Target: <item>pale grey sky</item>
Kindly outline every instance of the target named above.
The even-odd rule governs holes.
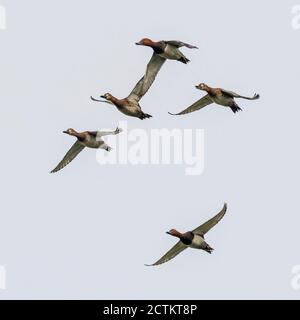
[[[298,208],[299,188],[299,66],[300,30],[293,30],[291,10],[298,1],[177,1],[115,1],[1,0],[0,4],[6,7],[7,30],[0,30],[1,53],[0,66],[1,105],[0,130],[2,138],[1,183],[0,264],[7,269],[7,290],[0,291],[0,298],[47,298],[138,299],[279,298],[299,299],[300,293],[291,287],[291,268],[299,263],[300,217]],[[202,176],[186,176],[178,166],[99,166],[94,150],[83,152],[74,162],[57,174],[49,174],[73,142],[72,138],[62,134],[62,130],[72,127],[79,130],[114,129],[119,120],[127,120],[130,128],[197,128],[205,130],[205,168]],[[170,60],[164,65],[153,86],[141,102],[145,112],[152,114],[152,119],[143,121],[125,116],[110,106],[91,102],[88,97],[110,91],[119,97],[125,97],[140,77],[151,55],[151,49],[134,46],[143,37],[159,39],[176,39],[200,46],[198,50],[182,49],[191,62],[188,66]],[[212,255],[197,250],[187,250],[170,262],[156,268],[145,268],[144,263],[154,262],[177,241],[164,233],[174,227],[183,231],[192,229],[219,211],[226,200],[229,214],[207,235],[207,241],[215,250]],[[262,98],[257,101],[238,101],[245,111],[235,114],[224,108],[212,106],[184,117],[171,117],[166,111],[180,111],[203,94],[193,87],[200,82],[250,95],[259,92]]]

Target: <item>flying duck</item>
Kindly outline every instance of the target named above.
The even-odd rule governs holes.
[[[153,49],[154,53],[165,59],[176,60],[182,62],[182,63],[187,64],[190,60],[186,58],[184,54],[178,48],[185,47],[192,49],[198,49],[198,47],[180,41],[174,40],[166,41],[162,40],[162,41],[155,42],[150,39],[146,38],[143,38],[142,40],[136,43],[136,45],[139,45],[151,47]]]
[[[212,228],[222,219],[226,212],[227,208],[227,204],[225,203],[221,211],[215,216],[197,228],[192,231],[184,232],[186,233],[181,233],[175,229],[171,229],[167,234],[171,235],[180,239],[179,242],[168,251],[165,255],[152,265],[145,265],[148,266],[156,266],[164,263],[172,259],[188,247],[196,249],[201,249],[211,254],[214,249],[205,241],[204,236],[208,231]]]
[[[77,141],[73,145],[60,162],[51,172],[52,173],[56,172],[60,170],[71,162],[85,147],[97,149],[99,148],[107,151],[111,151],[111,147],[106,144],[102,138],[103,136],[110,135],[115,135],[120,133],[123,130],[117,127],[115,131],[94,131],[76,132],[74,129],[70,128],[69,129],[63,132],[63,133],[76,137]]]
[[[260,94],[256,94],[252,97],[248,97],[240,95],[234,92],[225,90],[221,88],[212,88],[204,83],[200,83],[199,85],[196,85],[196,88],[207,92],[207,95],[206,95],[187,108],[180,112],[176,114],[170,113],[168,114],[175,115],[181,115],[193,112],[201,109],[213,103],[227,107],[228,107],[235,113],[242,110],[235,101],[234,98],[240,98],[250,100],[255,100],[260,98]]]
[[[157,55],[153,55],[150,60],[147,66],[145,74],[138,82],[134,88],[131,92],[127,97],[123,99],[119,99],[115,97],[111,94],[107,93],[100,97],[106,100],[100,100],[96,99],[91,96],[92,101],[105,102],[116,106],[119,111],[128,116],[136,117],[142,120],[148,118],[152,117],[152,116],[143,112],[139,104],[140,99],[144,96],[151,86],[160,69],[165,61],[165,59]]]

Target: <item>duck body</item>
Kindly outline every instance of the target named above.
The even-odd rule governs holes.
[[[77,144],[82,146],[83,147],[91,148],[96,149],[101,148],[99,147],[103,146],[104,142],[102,139],[97,139],[97,135],[98,131],[93,131],[95,132],[90,131],[80,132],[80,133],[75,131],[74,129],[69,129],[66,131],[63,132],[70,135],[71,135],[77,138]]]
[[[105,101],[96,99],[92,97],[90,98],[94,101],[101,102],[107,102],[113,105],[122,113],[128,116],[135,117],[141,119],[141,120],[152,117],[152,116],[143,112],[141,108],[137,99],[129,99],[128,97],[123,99],[119,99],[113,96],[109,93],[105,93],[107,94],[101,95],[101,98],[105,99]]]
[[[169,44],[164,41],[162,41],[158,42],[159,45],[162,49],[158,51],[154,50],[157,54],[163,58],[171,60],[176,60],[186,64],[187,63],[190,61],[178,48]]]
[[[197,47],[183,42],[174,40],[166,41],[164,40],[155,42],[150,39],[147,38],[143,38],[142,40],[136,43],[138,45],[147,46],[152,48],[155,54],[156,54],[165,59],[174,60],[176,60],[186,64],[190,61],[179,49],[179,48],[184,46],[192,49],[193,48],[197,48]]]
[[[118,99],[114,98],[115,99],[111,100],[114,105],[116,106],[119,111],[128,116],[136,117],[142,120],[148,117],[152,117],[151,116],[144,113],[141,108],[138,102],[136,101],[130,100],[127,98],[122,99]]]
[[[187,246],[194,249],[200,249],[205,251],[211,253],[212,249],[205,240],[203,235],[195,233],[191,231],[182,234],[174,229],[169,232],[169,234],[179,238],[182,243]]]
[[[57,172],[63,168],[76,158],[77,155],[85,148],[99,149],[103,149],[107,151],[111,151],[111,147],[106,144],[102,137],[108,135],[114,135],[119,134],[122,130],[118,128],[114,131],[90,131],[78,132],[71,128],[62,132],[78,139],[76,141],[56,167],[50,172],[52,173]]]
[[[206,243],[204,239],[201,235],[195,234],[193,234],[193,239],[191,244],[190,245],[191,248],[198,249],[203,249],[207,246],[205,246]]]
[[[216,88],[210,88],[209,92],[208,93],[209,96],[212,101],[213,102],[219,105],[226,106],[224,107],[229,107],[233,105],[235,103],[233,98],[227,95],[224,95],[221,90],[222,89]]]
[[[195,85],[197,89],[205,91],[207,94],[184,110],[180,112],[175,114],[169,112],[169,114],[174,115],[182,115],[190,113],[201,109],[213,103],[223,106],[228,107],[235,113],[242,110],[236,102],[234,98],[240,98],[248,100],[256,100],[260,98],[260,94],[255,94],[251,97],[241,95],[232,91],[225,90],[221,88],[214,88],[210,87],[204,83],[200,83],[199,85]]]
[[[84,132],[85,137],[84,140],[80,141],[82,140],[78,139],[79,143],[80,143],[85,147],[96,149],[100,148],[106,143],[102,140],[97,140],[97,134],[93,134],[90,132]]]

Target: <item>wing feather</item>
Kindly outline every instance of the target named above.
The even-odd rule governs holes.
[[[151,58],[147,66],[145,75],[140,79],[128,97],[129,100],[134,100],[137,102],[144,96],[151,86],[155,79],[158,73],[166,59],[154,53]]]
[[[227,210],[227,204],[225,203],[221,211],[215,216],[203,224],[192,231],[195,234],[199,234],[204,235],[220,221],[224,216]]]
[[[167,253],[156,262],[155,263],[150,265],[145,265],[148,266],[156,266],[164,263],[172,259],[180,253],[185,249],[188,247],[180,241],[176,243],[176,245],[171,248]]]
[[[52,173],[56,172],[60,170],[70,163],[85,147],[85,146],[78,141],[77,140],[59,163],[51,172]]]
[[[174,40],[171,40],[167,41],[163,41],[166,43],[176,47],[179,48],[184,46],[191,49],[198,49],[198,47],[193,45],[191,45],[187,43],[180,41]]]
[[[221,89],[222,93],[229,96],[233,98],[240,98],[250,100],[255,100],[260,98],[260,95],[255,93],[253,97],[251,97],[243,96],[231,91],[226,91],[228,90]]]
[[[210,95],[206,95],[187,108],[180,112],[176,114],[170,113],[169,111],[169,114],[174,115],[181,115],[193,112],[199,110],[212,103],[212,101],[209,96]]]

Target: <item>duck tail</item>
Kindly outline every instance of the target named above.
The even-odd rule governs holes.
[[[177,60],[185,64],[186,64],[191,61],[184,56],[183,56],[179,59]]]
[[[214,249],[207,244],[206,243],[206,247],[203,249],[210,254],[211,254]]]
[[[138,117],[142,120],[149,118],[150,118],[153,116],[145,113],[142,113],[140,117]]]
[[[234,104],[230,106],[231,110],[235,113],[240,112],[238,111],[242,111],[242,110],[235,102]]]
[[[252,96],[251,100],[256,100],[260,98],[260,94],[255,93],[253,97]]]

